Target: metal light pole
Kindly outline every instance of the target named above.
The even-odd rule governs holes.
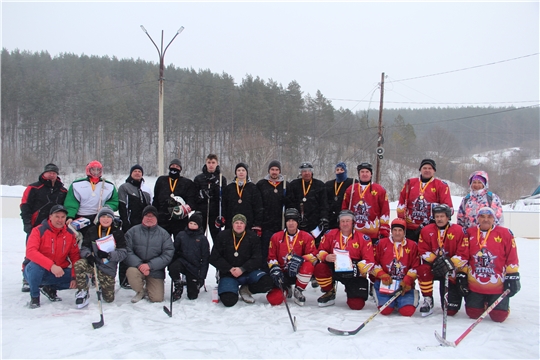
[[[163,29],[161,36],[161,48],[158,47],[142,24],[141,28],[146,35],[147,35],[154,45],[158,53],[160,61],[159,70],[159,95],[158,118],[158,176],[164,174],[164,141],[163,114],[163,108],[164,72],[164,59],[165,53],[170,45],[179,34],[185,29],[182,25],[175,35],[170,41],[168,45],[163,50]]]

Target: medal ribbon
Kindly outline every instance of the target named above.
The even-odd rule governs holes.
[[[438,235],[437,240],[439,247],[440,250],[442,250],[444,243],[444,241],[446,237],[446,233],[449,227],[448,224],[445,228],[443,233],[441,237],[441,233],[440,228],[437,234]]]
[[[240,189],[238,185],[238,179],[235,180],[236,185],[237,193],[240,199],[242,198],[242,196],[245,186],[245,181],[243,184],[241,190]]]
[[[345,181],[341,182],[338,188],[336,185],[337,185],[337,180],[334,184],[334,186],[335,196],[337,197],[342,186]]]
[[[92,192],[96,191],[95,190],[95,186],[96,188],[97,183],[93,183],[91,180],[90,183],[92,188]]]
[[[287,234],[288,241],[287,242],[288,254],[292,254],[295,245],[299,235],[299,231],[298,230],[296,234],[293,238],[291,242],[290,238],[292,237]],[[290,245],[292,242],[292,248]]]
[[[246,232],[245,230],[237,244],[236,241],[236,236],[233,230],[233,242],[235,251],[238,252],[238,249],[240,245],[246,234]]]
[[[304,180],[302,178],[302,183],[303,193],[304,197],[306,197],[310,190],[312,184],[312,180],[310,180],[309,185],[307,189],[307,190],[306,192]]]
[[[280,182],[275,182],[268,180],[269,184],[270,183],[276,190],[278,186],[279,186]]]
[[[403,246],[399,246],[399,252],[398,249],[397,243],[394,242],[394,256],[397,261],[398,261],[402,258],[403,254]]]
[[[423,196],[426,188],[428,184],[430,184],[434,179],[434,177],[432,177],[427,183],[423,184],[421,180],[419,183],[420,193],[421,196]]]
[[[99,237],[101,237],[99,238],[103,237],[102,232],[102,228],[101,223],[98,228]],[[107,232],[106,236],[108,236],[110,234],[111,228],[110,226],[107,230]]]
[[[479,245],[480,249],[483,249],[485,246],[489,236],[492,229],[491,227],[488,231],[484,239],[480,245],[480,240],[481,232],[480,227],[478,227],[477,234],[477,244]]]
[[[352,233],[346,238],[344,242],[343,241],[344,236],[340,230],[340,236],[339,245],[341,250],[344,250],[346,245],[348,241],[352,236]]]
[[[170,176],[169,178],[169,186],[172,194],[173,193],[174,193],[175,188],[177,184],[177,179],[174,180],[174,185],[172,182]]]
[[[361,184],[358,183],[358,194],[360,194],[359,197],[360,195],[360,200],[363,200],[364,198],[364,196],[366,192],[370,187],[371,183],[367,185],[363,191],[361,191]]]

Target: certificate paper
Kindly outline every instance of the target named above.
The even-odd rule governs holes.
[[[353,266],[349,253],[350,252],[346,250],[334,249],[334,253],[336,256],[336,260],[334,264],[335,266],[335,271],[338,272],[342,272],[351,271],[353,270]]]

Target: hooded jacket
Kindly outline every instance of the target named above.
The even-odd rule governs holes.
[[[489,184],[488,174],[484,171],[475,171],[470,175],[468,183],[469,183],[470,193],[463,198],[459,208],[457,219],[457,223],[466,229],[478,225],[477,220],[477,211],[483,207],[491,207],[494,211],[496,216],[495,220],[495,224],[503,226],[504,224],[502,205],[499,197],[488,190]],[[473,177],[480,176],[485,179],[485,185],[483,189],[476,191],[472,190],[471,186]]]
[[[21,212],[21,216],[25,229],[30,233],[32,227],[35,227],[39,225],[48,218],[50,210],[55,204],[63,205],[67,194],[67,190],[59,177],[57,179],[54,184],[54,186],[50,180],[45,180],[42,173],[39,177],[37,182],[30,184],[25,190],[23,194],[20,206]]]

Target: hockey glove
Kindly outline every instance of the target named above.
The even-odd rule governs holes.
[[[90,254],[86,257],[86,259],[88,263],[91,267],[94,267],[96,261],[94,255]]]
[[[400,284],[400,286],[403,295],[412,289],[414,285],[414,279],[413,279],[408,275],[404,277]]]
[[[390,285],[394,282],[393,281],[392,277],[388,274],[381,271],[379,276],[378,276],[383,284],[386,285]]]
[[[97,255],[98,257],[102,259],[105,259],[109,257],[109,253],[101,250],[99,249],[98,248]]]
[[[261,237],[262,235],[262,228],[257,226],[253,226],[255,227],[252,227],[252,231],[254,231],[258,237]]]
[[[188,216],[189,212],[191,212],[191,209],[189,205],[185,204],[185,205],[174,206],[173,211],[172,217],[175,219],[182,219]]]
[[[304,258],[298,255],[295,254],[294,253],[288,263],[288,273],[289,277],[295,278],[297,275],[300,268],[300,267],[304,261]]]
[[[319,226],[320,227],[322,232],[325,232],[329,227],[329,220],[325,218],[321,218]]]
[[[226,222],[224,217],[222,216],[218,216],[215,221],[215,226],[216,228],[220,228],[224,226],[225,226]]]
[[[284,276],[282,271],[279,266],[280,265],[274,265],[270,270],[270,275],[275,285],[280,288],[282,287],[284,279]]]
[[[468,277],[466,273],[462,272],[458,272],[456,276],[456,280],[460,294],[465,297],[469,294]]]
[[[520,282],[520,277],[519,272],[515,272],[517,273],[509,273],[505,275],[504,282],[505,289],[509,289],[510,290],[509,297],[512,297],[519,292],[521,287]]]
[[[450,272],[454,270],[454,267],[451,261],[446,256],[442,255],[438,256],[437,257],[433,263],[433,265],[432,269],[434,277],[439,278],[444,278],[446,274],[446,273]]]

